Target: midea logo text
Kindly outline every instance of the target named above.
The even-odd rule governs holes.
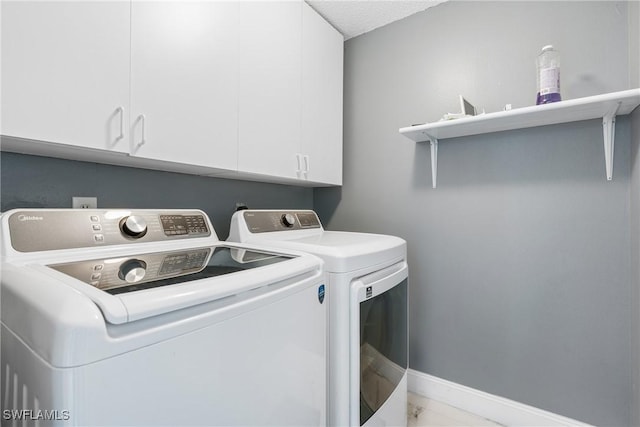
[[[40,216],[22,215],[21,214],[18,218],[19,221],[42,221],[44,218]]]

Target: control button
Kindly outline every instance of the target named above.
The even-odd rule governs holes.
[[[147,232],[147,225],[146,221],[141,217],[136,215],[132,215],[121,219],[120,226],[121,230],[124,235],[133,238],[140,238],[144,236]]]
[[[136,259],[130,259],[121,265],[118,273],[118,277],[128,283],[135,283],[141,281],[144,277],[146,273],[146,269],[147,265],[144,261]]]
[[[98,265],[94,265],[93,270],[96,271],[102,271],[104,267],[102,264],[96,264]]]
[[[99,280],[101,277],[101,273],[93,273],[91,276],[91,280],[94,281]]]
[[[97,224],[93,224],[92,227],[93,231],[102,231],[102,229],[101,225]]]
[[[292,214],[283,214],[281,218],[283,225],[289,228],[293,227],[296,221],[295,216]]]
[[[104,243],[105,239],[104,240],[104,235],[100,234],[95,234],[94,237],[94,241],[97,243]]]
[[[99,222],[99,218],[100,217],[94,215],[90,216],[90,218],[91,222]]]

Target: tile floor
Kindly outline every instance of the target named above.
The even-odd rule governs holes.
[[[437,401],[432,400],[422,396],[412,393],[408,393],[408,427],[455,426],[502,426],[497,423]]]

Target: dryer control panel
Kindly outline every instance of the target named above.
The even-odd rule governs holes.
[[[321,224],[315,212],[310,210],[295,210],[287,211],[265,210],[247,210],[242,212],[243,217],[248,229],[252,233],[259,233],[281,231],[321,228]]]
[[[19,210],[6,213],[12,248],[20,252],[29,252],[139,243],[168,241],[179,239],[188,239],[215,236],[207,215],[200,210],[171,210],[161,211],[157,210],[89,209],[35,209],[33,210]]]

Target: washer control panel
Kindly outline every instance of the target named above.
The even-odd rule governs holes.
[[[252,233],[259,233],[281,231],[321,228],[321,224],[315,212],[310,210],[300,211],[281,211],[247,210],[242,213],[248,229]]]
[[[140,210],[40,209],[42,210],[19,210],[9,214],[8,223],[12,248],[20,252],[30,252],[150,242],[154,242],[215,236],[205,213],[198,210],[170,210],[166,211]]]

